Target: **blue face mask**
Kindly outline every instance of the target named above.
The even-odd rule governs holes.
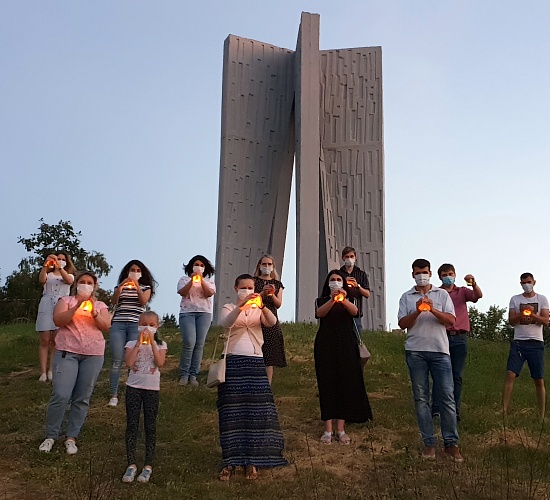
[[[455,277],[450,276],[446,276],[442,278],[442,282],[444,284],[442,285],[449,286],[453,285],[455,281]]]

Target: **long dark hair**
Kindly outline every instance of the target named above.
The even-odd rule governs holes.
[[[325,280],[324,284],[322,288],[320,297],[330,297],[331,291],[329,285],[329,279],[331,275],[335,274],[340,276],[343,280],[343,291],[344,289],[349,297],[350,288],[347,283],[346,279],[347,275],[339,269],[334,269],[329,272]]]
[[[202,255],[196,255],[190,259],[188,263],[184,268],[186,274],[190,277],[193,272],[193,265],[196,260],[200,260],[205,266],[205,269],[203,275],[205,277],[209,277],[214,276],[215,270],[211,263],[207,258]]]
[[[156,286],[158,285],[149,269],[140,261],[135,259],[128,262],[123,268],[119,276],[117,284],[119,284],[123,281],[128,277],[129,270],[133,265],[137,265],[141,269],[142,275],[138,281],[140,285],[150,286],[151,290],[151,294],[150,299],[152,299],[155,294]]]

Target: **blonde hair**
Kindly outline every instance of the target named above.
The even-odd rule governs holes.
[[[279,280],[279,277],[275,260],[272,255],[268,254],[263,254],[257,263],[255,271],[254,276],[257,277],[261,276],[260,265],[261,261],[265,258],[268,258],[272,260],[273,264],[273,270],[270,275],[271,280],[272,279]]]

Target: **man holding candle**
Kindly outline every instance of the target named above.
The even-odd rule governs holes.
[[[438,270],[438,275],[442,283],[442,288],[448,292],[455,308],[456,320],[453,326],[447,328],[454,386],[454,396],[456,407],[457,421],[460,420],[461,399],[462,387],[462,376],[467,355],[467,338],[470,332],[470,325],[467,306],[467,302],[475,303],[483,296],[482,292],[473,275],[467,274],[464,278],[468,286],[473,288],[461,287],[455,285],[456,273],[454,266],[447,263],[441,265]],[[440,415],[438,399],[438,395],[435,390],[433,394],[432,414],[434,417]]]
[[[346,246],[342,252],[342,258],[344,265],[339,269],[345,273],[346,273],[346,280],[350,289],[349,293],[351,297],[355,299],[358,310],[358,312],[354,319],[355,325],[360,333],[362,329],[363,303],[363,297],[367,299],[370,297],[370,292],[369,279],[367,273],[361,269],[356,264],[356,250],[350,246]]]
[[[543,326],[548,325],[550,316],[548,299],[543,295],[534,292],[535,279],[531,273],[523,273],[520,277],[520,283],[523,289],[523,294],[512,296],[509,306],[509,322],[514,328],[514,338],[511,342],[504,387],[503,402],[503,413],[507,415],[514,382],[521,372],[524,362],[527,361],[532,379],[535,385],[537,398],[542,420],[545,415],[544,355]]]
[[[453,379],[448,340],[446,328],[451,328],[455,323],[455,311],[451,298],[447,292],[430,284],[431,273],[430,262],[424,259],[416,259],[412,265],[412,275],[416,285],[402,295],[399,305],[398,319],[400,328],[408,331],[405,344],[406,361],[409,369],[417,419],[424,446],[422,457],[426,459],[436,459],[436,442],[430,405],[429,375],[431,374],[434,390],[439,396],[442,435],[444,440],[445,452],[455,463],[464,461],[457,446],[458,438],[456,411],[453,390]]]

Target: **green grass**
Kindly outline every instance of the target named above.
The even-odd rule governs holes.
[[[51,386],[38,383],[37,339],[31,325],[0,326],[0,439],[2,480],[0,498],[243,499],[254,498],[270,499],[419,498],[517,499],[528,498],[550,498],[550,430],[538,421],[534,388],[527,369],[517,381],[512,398],[512,409],[505,426],[499,409],[508,348],[507,344],[470,340],[464,383],[463,419],[459,427],[464,464],[454,465],[439,453],[436,462],[427,463],[419,460],[420,442],[403,350],[402,335],[377,332],[363,335],[373,356],[365,371],[365,380],[375,418],[374,423],[347,427],[353,443],[350,447],[319,445],[321,429],[312,353],[316,328],[312,325],[283,324],[289,367],[275,371],[273,389],[285,438],[288,467],[271,471],[262,471],[258,481],[249,484],[242,477],[225,484],[217,480],[221,456],[217,433],[216,391],[202,386],[195,388],[177,386],[180,336],[175,330],[163,332],[169,346],[169,359],[162,373],[156,466],[150,485],[122,484],[120,479],[125,469],[125,413],[123,404],[114,409],[105,407],[108,397],[108,356],[93,397],[88,419],[79,438],[79,454],[67,457],[60,441],[50,454],[40,454],[37,449],[43,437],[45,414]],[[205,351],[205,361],[210,358],[219,329],[212,328]],[[144,452],[141,437],[137,450]]]

